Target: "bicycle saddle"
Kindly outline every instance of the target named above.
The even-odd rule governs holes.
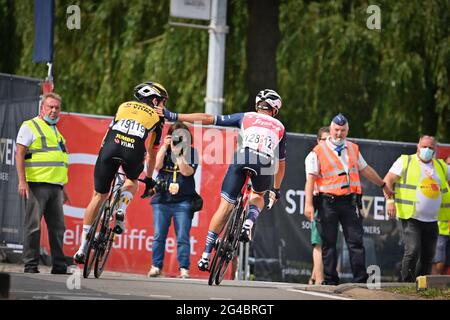
[[[251,177],[256,176],[258,175],[256,171],[252,168],[248,167],[243,167],[241,170],[244,174],[249,175]]]

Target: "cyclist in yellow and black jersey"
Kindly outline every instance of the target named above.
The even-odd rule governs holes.
[[[126,209],[138,189],[138,178],[144,168],[145,155],[148,149],[147,170],[145,181],[147,190],[155,185],[155,181],[151,178],[153,171],[158,147],[159,147],[164,119],[160,117],[153,108],[157,106],[164,107],[168,98],[168,93],[162,85],[155,82],[146,82],[134,87],[134,96],[137,100],[122,103],[119,107],[113,121],[111,123],[103,141],[94,169],[94,193],[85,211],[83,222],[83,230],[80,248],[74,256],[75,263],[84,263],[87,244],[86,237],[98,213],[101,206],[108,196],[112,182],[117,171],[121,165],[126,176],[126,180],[122,188],[121,197],[116,215],[116,224],[114,231],[119,234],[124,231],[124,220]],[[120,158],[123,162],[119,162],[116,158]]]
[[[119,166],[116,161],[110,161],[114,156],[124,160],[122,167],[129,179],[137,179],[144,167],[143,161],[147,150],[145,143],[148,137],[147,145],[149,152],[159,146],[162,129],[162,123],[159,116],[150,106],[140,102],[130,101],[120,105],[114,119],[111,123],[102,145],[96,165],[94,173],[95,190],[100,193],[109,193],[110,185]]]

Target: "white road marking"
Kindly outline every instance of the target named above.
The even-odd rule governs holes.
[[[172,298],[172,296],[164,295],[149,295],[149,297],[157,298],[168,299]]]
[[[22,293],[33,294],[52,295],[69,295],[88,296],[101,296],[101,294],[95,295],[97,294],[93,294],[69,292],[49,291],[43,291],[23,290],[16,290],[12,289],[14,290],[10,290],[10,292],[15,293]]]
[[[80,296],[65,296],[64,299],[67,300],[117,300],[119,299],[109,298],[103,298],[99,297],[85,296],[84,297]]]
[[[354,299],[337,296],[329,294],[316,292],[300,290],[296,289],[287,289],[286,291],[296,292],[300,293],[305,294],[327,298],[341,300],[354,300]]]
[[[50,299],[50,296],[60,296],[64,299],[77,300],[118,300],[114,298],[109,298],[101,297],[101,295],[83,293],[69,292],[57,292],[59,291],[51,292],[34,291],[26,290],[11,290],[10,293],[21,294],[33,294],[32,299],[46,300]]]

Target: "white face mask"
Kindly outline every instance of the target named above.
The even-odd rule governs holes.
[[[419,153],[419,155],[420,159],[424,161],[424,162],[428,162],[432,159],[434,154],[434,150],[431,149],[427,147],[423,147],[425,148],[420,148]]]
[[[46,116],[45,114],[44,119],[47,123],[51,125],[55,125],[59,120],[59,117],[55,118],[54,120],[52,119],[47,115]]]
[[[344,145],[345,141],[345,139],[339,139],[337,140],[333,138],[330,139],[330,140],[333,144],[337,146],[341,146]]]

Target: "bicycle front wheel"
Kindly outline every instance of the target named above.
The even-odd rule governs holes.
[[[224,243],[224,247],[223,247],[221,256],[216,269],[215,284],[218,285],[221,283],[224,278],[226,272],[228,268],[229,264],[232,259],[234,255],[230,242],[226,242],[228,243]]]
[[[96,259],[95,263],[94,274],[96,278],[99,278],[103,272],[110,253],[112,246],[114,242],[115,234],[110,227],[109,229],[108,227],[107,233],[105,237],[105,240],[103,240],[102,250],[99,250]]]
[[[102,207],[98,216],[95,220],[93,225],[91,227],[89,232],[87,236],[88,244],[86,252],[85,261],[83,271],[83,277],[86,278],[89,276],[93,266],[96,259],[96,249],[98,244],[96,236],[98,233],[101,218],[108,205],[106,201]]]
[[[219,237],[217,247],[215,251],[214,257],[211,263],[210,270],[209,269],[210,274],[209,277],[208,284],[211,285],[213,284],[218,272],[218,267],[217,269],[218,264],[218,260],[219,262],[221,256],[223,243],[222,242],[220,238]]]
[[[120,198],[120,194],[118,192],[115,196],[114,201],[111,207],[108,215],[102,221],[102,235],[99,240],[99,244],[97,248],[97,253],[95,263],[94,274],[96,278],[99,278],[103,272],[105,267],[114,242],[115,237],[115,233],[113,232],[114,224],[114,219],[112,219],[112,215],[116,210],[119,203]]]
[[[211,283],[214,282],[218,286],[223,280],[229,264],[233,258],[235,253],[236,247],[235,245],[238,241],[239,236],[243,221],[243,210],[241,206],[241,199],[239,198],[236,206],[231,213],[229,220],[226,227],[223,239],[221,242],[221,246],[218,249],[216,253],[217,259],[216,265],[214,267],[214,274],[210,273]]]

